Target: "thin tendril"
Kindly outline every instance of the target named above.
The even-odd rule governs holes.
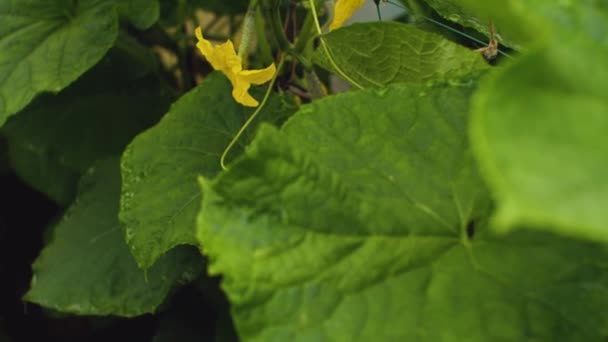
[[[321,28],[318,18],[317,14],[316,7],[314,0],[309,0],[309,2],[313,16],[314,21],[316,28],[321,44],[321,45],[330,64],[333,67],[337,74],[359,89],[364,89],[364,87],[352,79],[342,71],[342,69],[337,65],[333,59],[329,49],[322,35],[323,34]]]
[[[486,43],[472,36],[449,26],[431,18],[421,15],[422,18],[430,22],[450,31],[473,41],[483,46],[487,44]],[[384,2],[386,2],[402,9],[407,10],[407,8],[400,4],[394,2],[390,0]],[[502,55],[509,58],[513,58],[514,57],[499,49],[496,51]]]
[[[486,43],[480,40],[475,38],[472,36],[460,31],[442,23],[431,18],[430,18],[423,16],[424,19],[429,21],[440,26],[445,29],[458,34],[475,42],[481,45],[486,45]],[[509,58],[512,58],[512,56],[498,49],[497,51],[502,55]]]
[[[271,79],[263,99],[260,104],[246,122],[242,126],[230,142],[223,152],[220,158],[220,165],[223,170],[226,170],[225,159],[227,155],[245,131],[259,114],[267,102],[272,92],[273,87],[276,80],[284,64],[284,58],[281,58],[275,73]]]
[[[382,21],[381,11],[380,9],[379,2],[377,1],[375,1],[376,8],[377,10],[377,14],[380,21]]]

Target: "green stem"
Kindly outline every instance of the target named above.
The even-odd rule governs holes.
[[[185,26],[183,23],[177,27],[174,37],[177,48],[176,53],[178,57],[178,62],[180,66],[182,77],[181,76],[183,90],[190,90],[194,85],[194,83],[188,62],[188,53],[189,47],[186,40],[187,35],[185,31]],[[178,17],[182,23],[184,22],[188,15],[188,8],[186,0],[179,0],[177,6]]]
[[[222,154],[220,158],[220,165],[223,170],[227,169],[225,162],[226,157],[230,151],[245,131],[255,119],[259,114],[264,107],[267,102],[269,98],[273,88],[276,80],[284,64],[284,58],[281,58],[275,73],[270,81],[266,92],[260,104],[249,118],[243,125],[236,134],[225,149]]]
[[[374,0],[374,2],[376,7],[377,13],[379,20],[380,21],[382,21],[381,11],[380,8],[379,0]]]
[[[304,69],[305,70],[312,70],[313,68],[313,64],[310,59],[306,58],[303,54],[298,53],[295,51],[291,51],[289,54],[295,58],[301,65]]]
[[[328,46],[325,41],[323,35],[319,21],[314,0],[309,0],[309,2],[313,16],[313,18],[316,28],[321,44],[323,50],[330,64],[335,71],[339,75],[354,86],[360,89],[364,89],[364,87],[355,81],[351,78],[337,65],[332,56]]]
[[[285,35],[280,13],[276,6],[272,6],[267,9],[267,17],[269,20],[270,26],[277,41],[280,50],[284,52],[293,50],[291,44]]]
[[[257,40],[259,49],[258,50],[261,59],[264,65],[267,65],[274,61],[272,54],[272,49],[269,42],[266,38],[266,32],[264,24],[265,24],[260,8],[258,6],[258,10],[256,12],[256,31],[258,39]]]
[[[407,4],[407,6],[411,11],[414,16],[414,18],[418,16],[425,16],[426,13],[425,12],[417,1],[418,0],[406,0]],[[389,2],[391,1],[386,1]]]
[[[178,18],[178,22],[181,23],[185,22],[185,21],[189,14],[187,0],[178,0],[177,6],[177,10],[176,10]]]
[[[294,51],[297,53],[301,53],[304,49],[306,45],[311,37],[314,21],[313,17],[312,12],[308,12],[302,25],[294,46]]]
[[[255,34],[255,19],[258,0],[251,0],[248,8],[247,12],[243,21],[242,32],[241,40],[238,52],[238,56],[244,61],[246,61],[250,46],[252,41]]]

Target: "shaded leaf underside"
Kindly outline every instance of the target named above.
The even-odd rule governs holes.
[[[120,155],[136,134],[155,123],[168,108],[171,98],[166,90],[162,88],[157,78],[152,76],[132,78],[128,71],[138,70],[136,64],[119,51],[113,49],[100,63],[86,73],[82,77],[59,94],[43,94],[17,115],[10,118],[0,131],[7,137],[11,165],[15,172],[32,187],[44,193],[52,199],[66,206],[73,200],[80,176],[99,158]]]
[[[175,285],[194,279],[202,269],[202,260],[196,251],[185,248],[177,249],[166,255],[145,274],[137,265],[124,241],[124,233],[117,219],[120,190],[119,162],[116,157],[97,162],[82,179],[78,199],[68,210],[60,222],[54,227],[53,237],[33,265],[33,276],[30,289],[25,296],[26,300],[60,311],[81,315],[106,315],[133,316],[154,312]]]

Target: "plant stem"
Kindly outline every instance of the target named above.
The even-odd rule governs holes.
[[[258,50],[261,59],[264,65],[267,65],[274,61],[272,54],[272,49],[269,42],[266,38],[265,22],[262,16],[261,10],[258,6],[258,10],[256,12],[256,29],[258,46]]]
[[[242,33],[241,40],[238,52],[238,56],[242,59],[244,65],[246,65],[247,57],[251,43],[255,34],[255,19],[258,2],[257,0],[250,0],[249,6],[242,24]]]
[[[276,6],[272,6],[266,9],[266,15],[269,20],[270,26],[274,36],[276,38],[279,48],[283,52],[287,52],[292,50],[291,44],[287,38],[285,34],[282,21],[281,16]]]
[[[330,64],[334,69],[338,75],[339,75],[354,86],[360,89],[364,89],[364,87],[355,81],[346,74],[335,62],[332,56],[328,46],[325,41],[323,35],[317,14],[315,0],[309,0],[310,5],[313,16],[313,18],[320,41],[325,54]]]
[[[300,29],[300,32],[295,42],[294,47],[294,51],[297,53],[301,53],[304,49],[306,45],[311,37],[311,34],[314,22],[312,12],[308,12],[302,25]]]

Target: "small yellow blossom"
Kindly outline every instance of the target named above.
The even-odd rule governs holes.
[[[220,71],[225,74],[232,84],[233,88],[232,95],[237,102],[245,106],[252,107],[257,107],[259,104],[248,92],[251,85],[261,85],[271,80],[276,70],[274,63],[265,69],[253,70],[242,70],[242,59],[237,55],[232,42],[229,40],[222,44],[215,46],[203,37],[201,28],[200,27],[195,30],[195,34],[198,40],[197,47],[214,69]]]
[[[365,0],[337,0],[334,10],[334,17],[329,29],[331,31],[342,26],[346,20],[347,20],[364,4]]]

